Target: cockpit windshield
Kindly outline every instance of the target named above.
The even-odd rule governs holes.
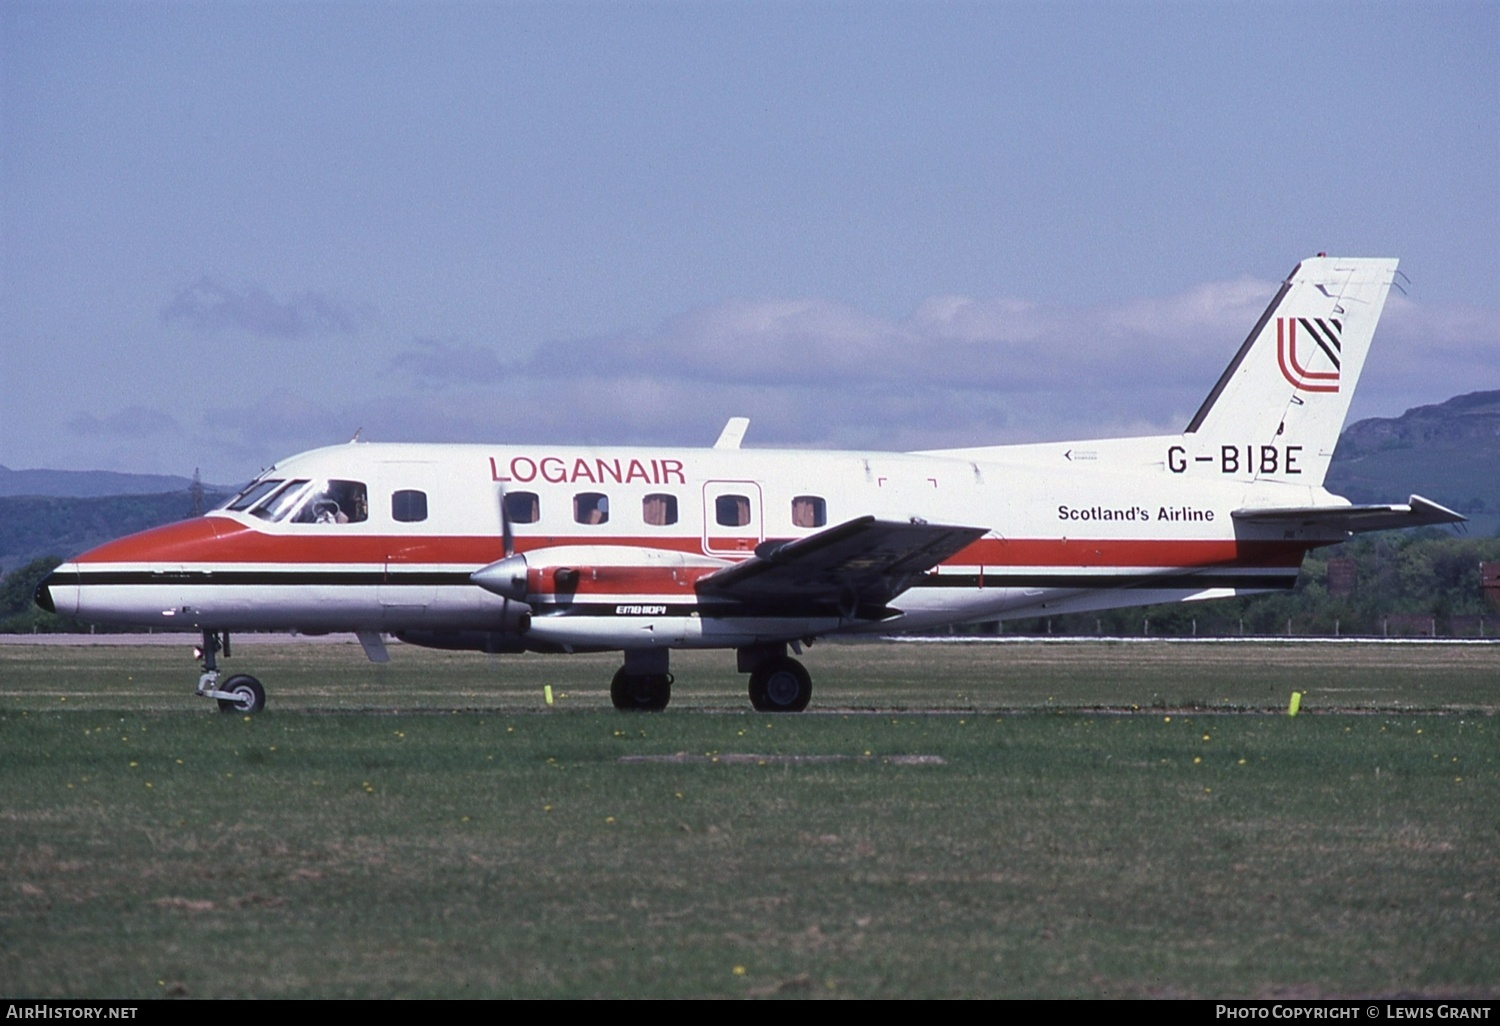
[[[287,522],[303,524],[346,524],[366,521],[369,515],[368,492],[365,483],[356,481],[267,478],[253,482],[221,508],[231,511],[245,512],[267,522]]]
[[[268,521],[279,521],[290,511],[308,483],[308,479],[299,479],[290,482],[264,499],[250,510],[252,515]]]
[[[231,511],[244,511],[259,502],[269,493],[284,483],[283,479],[262,479],[251,484],[224,507]]]

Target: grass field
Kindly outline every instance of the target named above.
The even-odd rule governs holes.
[[[609,657],[494,659],[397,649],[389,666],[368,666],[354,645],[239,645],[227,669],[260,675],[271,697],[265,715],[221,716],[189,694],[195,668],[181,649],[0,646],[0,993],[21,996],[1171,996],[1500,995],[1500,646],[1449,645],[1098,644],[820,646],[808,654],[818,715],[754,715],[725,654],[676,657],[673,708],[654,716],[608,710]],[[1302,716],[1283,715],[1291,690],[1305,691]]]

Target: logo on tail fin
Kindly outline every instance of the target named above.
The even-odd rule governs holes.
[[[1277,321],[1277,350],[1279,367],[1285,379],[1297,389],[1307,392],[1334,393],[1339,392],[1342,321],[1336,318],[1301,318],[1279,317]],[[1299,326],[1304,337],[1304,354],[1310,354],[1307,365],[1298,356],[1298,334]],[[1314,370],[1309,368],[1315,364],[1332,369]],[[1312,348],[1307,348],[1307,339],[1313,343]]]

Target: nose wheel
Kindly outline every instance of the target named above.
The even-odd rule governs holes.
[[[222,712],[252,714],[261,712],[265,706],[265,695],[263,687],[257,679],[249,675],[240,674],[230,677],[219,690],[220,694],[231,696],[217,698],[219,708]]]
[[[228,632],[220,633],[204,630],[202,646],[194,654],[200,659],[203,670],[194,693],[199,696],[216,700],[221,711],[228,713],[255,714],[264,710],[266,700],[263,686],[255,677],[244,674],[233,675],[221,683],[217,662],[217,654],[222,651],[226,659],[230,654],[230,642]]]

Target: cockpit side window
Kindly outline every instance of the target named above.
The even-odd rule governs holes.
[[[369,518],[367,486],[362,482],[339,480],[330,480],[315,485],[292,519],[297,523],[340,524],[363,522]]]

